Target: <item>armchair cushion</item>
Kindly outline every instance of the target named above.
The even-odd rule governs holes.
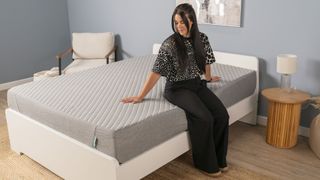
[[[84,59],[88,60],[95,59],[105,59],[105,56],[111,51],[114,46],[114,34],[111,32],[105,32],[103,33],[72,33],[72,45],[74,53],[73,54],[73,59]],[[114,59],[115,55],[114,56],[114,52],[110,57],[110,61],[111,63]]]
[[[69,74],[79,72],[85,70],[92,69],[90,68],[95,68],[101,66],[106,65],[106,59],[89,59],[91,60],[76,59],[64,69],[63,74]]]

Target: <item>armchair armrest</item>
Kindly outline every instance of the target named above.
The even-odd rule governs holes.
[[[58,59],[59,67],[59,74],[60,76],[62,71],[61,66],[61,61],[68,53],[72,53],[74,51],[72,50],[74,49],[71,48],[67,49],[67,50],[63,52],[58,54],[56,57],[57,61]]]
[[[107,61],[107,64],[109,64],[109,56],[114,52],[116,52],[117,46],[115,45],[110,51],[110,53],[109,51],[105,57]]]

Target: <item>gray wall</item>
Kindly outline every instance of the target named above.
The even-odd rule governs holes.
[[[0,3],[0,84],[26,78],[32,77],[33,73],[50,68],[57,65],[57,61],[54,59],[56,54],[70,46],[70,40],[67,8],[67,4],[66,0],[1,0]]]
[[[118,45],[120,45],[121,51],[120,58],[124,58],[133,56],[150,54],[152,50],[152,44],[155,42],[162,42],[165,37],[171,34],[169,20],[170,22],[171,12],[175,6],[174,0],[164,0],[158,1],[142,0],[138,1],[126,0],[117,1],[111,0],[68,0],[68,7],[70,27],[71,32],[88,32],[111,31],[117,34],[116,39]]]

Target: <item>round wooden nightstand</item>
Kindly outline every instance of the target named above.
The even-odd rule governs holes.
[[[268,99],[268,117],[266,139],[267,143],[276,147],[281,148],[290,148],[296,145],[297,141],[299,124],[300,120],[301,104],[310,98],[309,94],[305,92],[297,90],[293,90],[290,92],[284,89],[276,88],[270,88],[262,91],[262,95]]]

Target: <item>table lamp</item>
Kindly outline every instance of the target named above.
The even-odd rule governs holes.
[[[297,56],[292,54],[281,54],[277,56],[277,72],[281,74],[281,83],[280,87],[289,91],[288,92],[292,91],[291,90],[291,75],[295,73],[297,68]]]

